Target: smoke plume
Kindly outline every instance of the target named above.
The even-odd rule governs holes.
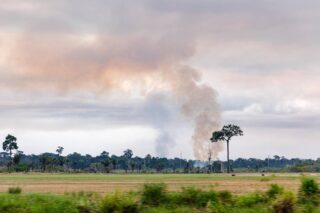
[[[193,127],[192,135],[194,158],[202,160],[208,159],[208,143],[211,133],[218,128],[220,121],[220,114],[214,89],[202,83],[200,72],[185,64],[185,61],[195,53],[195,44],[187,40],[175,38],[170,35],[157,36],[153,37],[137,36],[110,37],[96,36],[89,39],[84,36],[35,36],[25,36],[14,38],[13,45],[8,48],[10,53],[7,57],[8,63],[12,71],[10,80],[2,81],[0,85],[4,88],[44,91],[52,90],[64,95],[76,91],[84,91],[107,95],[117,91],[125,92],[128,96],[138,92],[142,96],[149,96],[160,93],[171,96],[183,115]],[[166,129],[161,125],[162,130],[156,145],[159,154],[166,155],[170,144],[174,143]],[[214,145],[212,149],[213,157],[221,150],[220,145]],[[158,128],[158,124],[153,125]]]

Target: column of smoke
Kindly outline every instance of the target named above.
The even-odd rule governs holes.
[[[170,82],[173,93],[176,97],[181,109],[181,113],[190,121],[194,128],[192,136],[194,158],[201,160],[208,160],[208,152],[211,152],[213,158],[217,157],[218,152],[222,150],[222,147],[220,143],[212,144],[208,143],[211,135],[213,131],[218,129],[220,124],[220,112],[216,97],[216,93],[213,88],[199,83],[201,80],[200,73],[190,67],[184,66],[180,66],[180,67],[166,74],[166,79]]]
[[[114,90],[121,90],[124,83],[131,82],[135,85],[137,79],[152,79],[159,84],[166,85],[169,89],[168,95],[173,95],[182,113],[194,128],[192,135],[194,158],[205,161],[208,157],[208,149],[211,149],[212,157],[215,157],[222,148],[220,144],[208,146],[211,133],[219,127],[220,114],[214,89],[207,85],[203,84],[199,72],[188,66],[183,66],[183,61],[194,54],[194,46],[187,41],[173,40],[161,38],[157,39],[144,38],[102,39],[98,39],[92,43],[86,44],[75,42],[75,39],[55,38],[54,42],[50,42],[52,37],[36,39],[28,37],[16,43],[16,49],[13,48],[10,63],[15,65],[17,70],[17,87],[26,87],[41,90],[56,88],[68,91],[80,90],[79,91],[87,90],[95,92],[107,93]],[[173,142],[168,131],[164,128],[157,141],[156,147],[160,155],[166,155]],[[18,80],[22,78],[27,79],[23,82]],[[158,124],[154,124],[155,128],[159,128]],[[15,82],[10,82],[11,87]],[[48,47],[49,43],[55,43]],[[149,95],[153,93],[151,89]]]

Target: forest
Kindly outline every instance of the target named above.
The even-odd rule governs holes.
[[[60,146],[53,152],[47,152],[40,154],[25,154],[19,148],[16,137],[8,135],[3,143],[3,152],[0,153],[0,171],[4,172],[8,171],[23,172],[77,172],[100,173],[212,173],[222,173],[227,171],[227,161],[214,160],[212,161],[202,161],[178,158],[171,158],[152,156],[149,154],[144,157],[135,156],[133,151],[129,149],[124,150],[122,155],[117,156],[106,151],[102,151],[100,155],[94,156],[87,154],[82,154],[75,152],[71,154],[63,155],[64,148]],[[266,159],[248,158],[239,158],[234,160],[230,160],[230,164],[231,172],[316,172],[320,171],[320,158],[315,160],[311,159],[304,159],[296,158],[288,159],[283,156],[273,155],[275,156]]]

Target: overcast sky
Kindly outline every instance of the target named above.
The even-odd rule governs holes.
[[[54,152],[57,146],[65,146],[65,154],[75,151],[95,155],[105,150],[118,155],[128,148],[132,149],[136,155],[182,156],[186,158],[204,158],[208,134],[225,124],[232,123],[242,126],[245,135],[231,142],[231,158],[244,157],[255,157],[262,158],[275,155],[290,157],[319,158],[320,140],[320,70],[320,2],[315,0],[304,1],[292,0],[196,0],[122,0],[106,1],[58,0],[38,1],[0,0],[0,139],[10,133],[17,136],[20,148],[26,153]],[[225,150],[219,144],[214,147],[218,158],[225,159]]]

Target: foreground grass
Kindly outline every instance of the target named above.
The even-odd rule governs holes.
[[[0,212],[17,213],[40,213],[45,212],[50,213],[67,212],[74,213],[79,212],[77,204],[73,200],[63,196],[59,196],[42,194],[15,195],[10,195],[2,194],[0,197]]]
[[[318,184],[315,179],[303,177],[298,192],[291,192],[281,186],[274,184],[269,185],[268,190],[261,192],[255,192],[242,195],[237,195],[233,194],[228,191],[204,190],[194,187],[186,187],[174,192],[167,191],[167,185],[163,183],[147,183],[138,191],[125,193],[121,192],[117,192],[103,196],[97,193],[81,192],[67,193],[63,195],[32,193],[22,193],[19,187],[10,188],[7,193],[0,194],[0,212],[19,213],[86,213],[169,213],[190,213],[188,212],[209,213],[291,213],[320,212],[320,190]]]

